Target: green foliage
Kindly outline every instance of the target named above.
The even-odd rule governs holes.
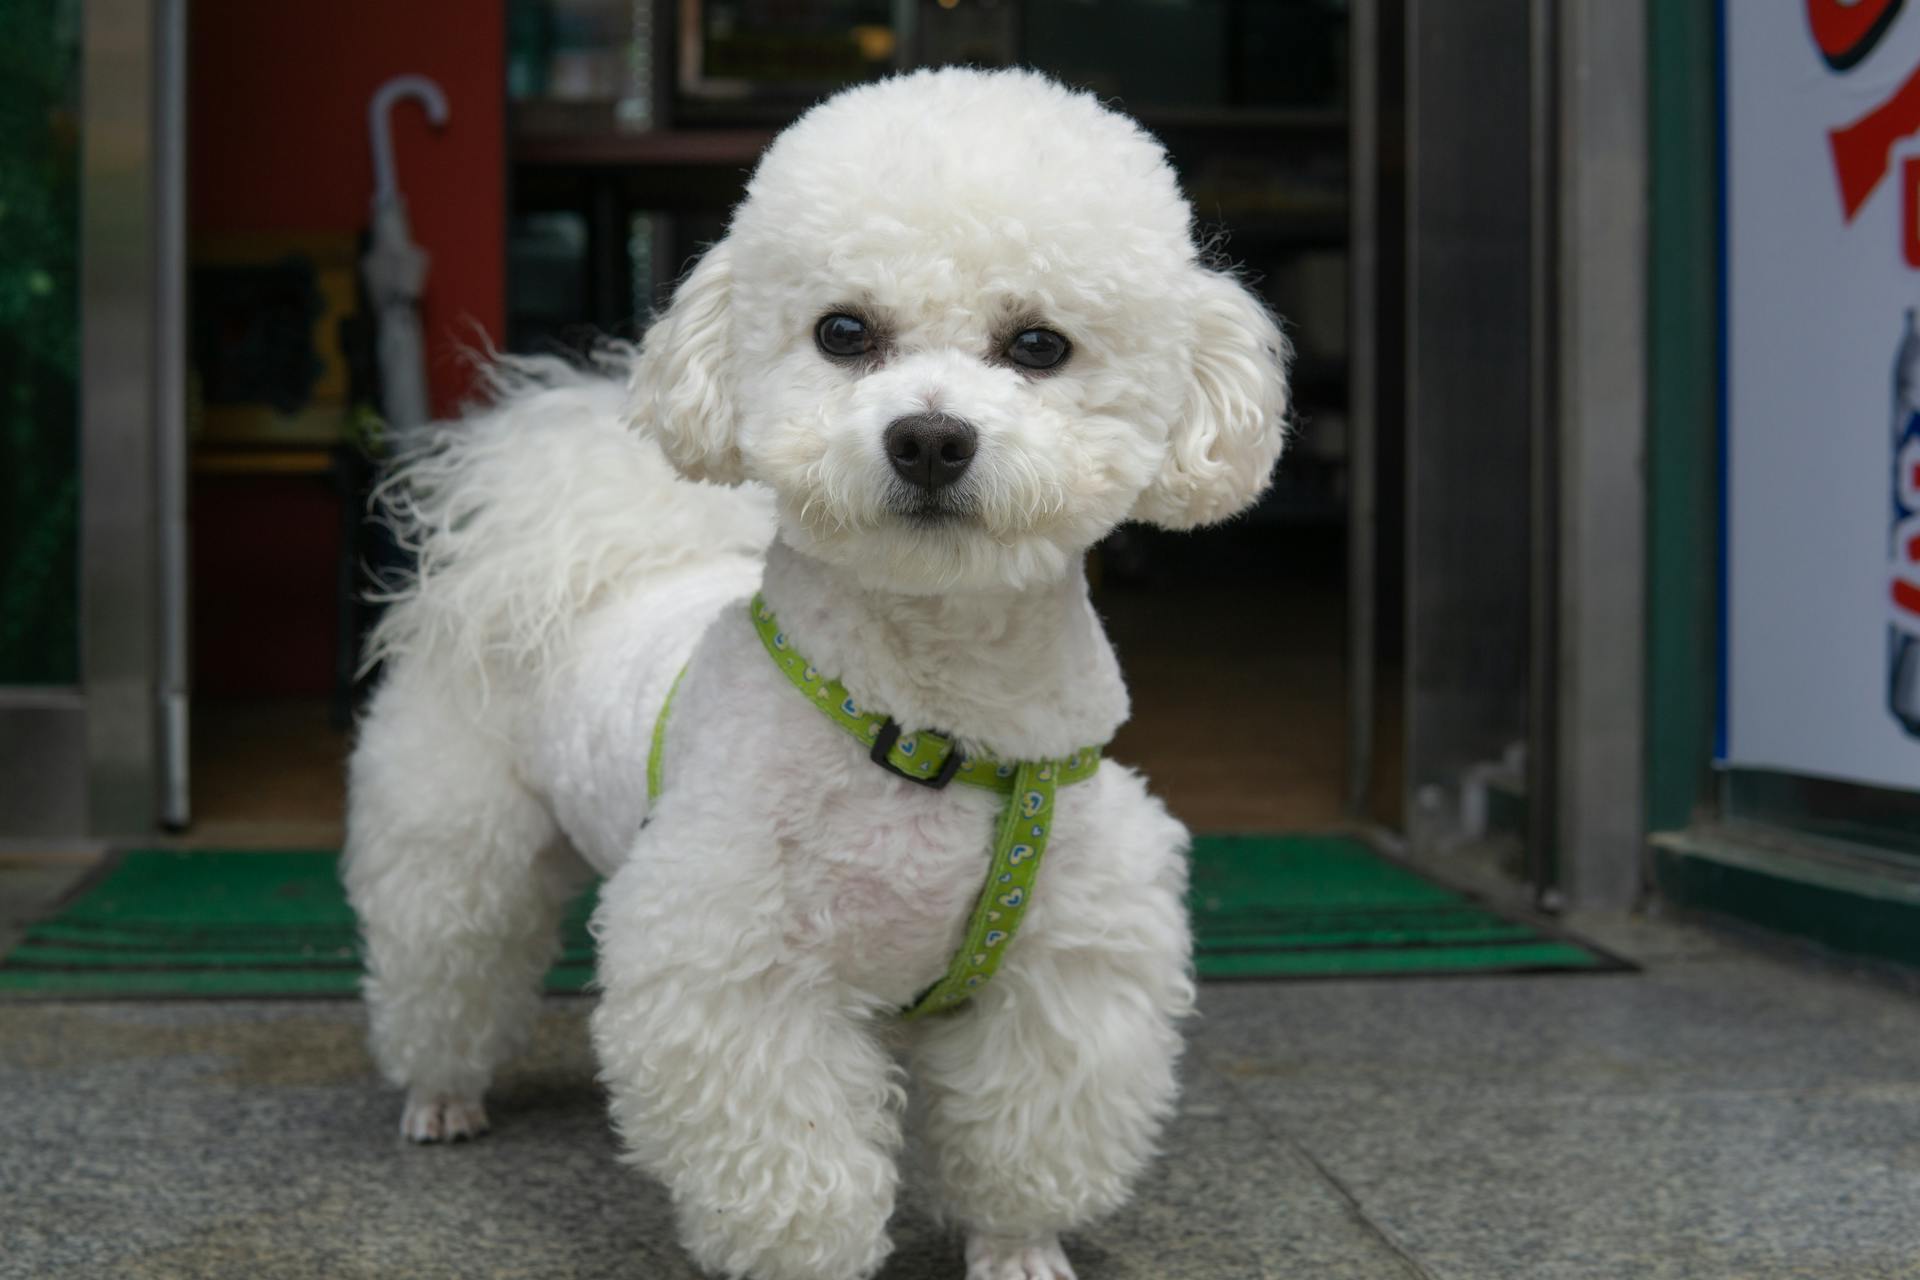
[[[78,462],[80,89],[78,0],[0,0],[0,684],[74,683],[78,678]]]

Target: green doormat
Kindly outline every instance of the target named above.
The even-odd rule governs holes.
[[[337,880],[332,852],[139,851],[126,854],[51,917],[35,925],[0,965],[0,993],[52,996],[343,997],[355,993],[359,973],[354,922]],[[1383,859],[1356,840],[1334,837],[1235,837],[1202,837],[1193,851],[1193,903],[1199,971],[1203,978],[1288,978],[1620,968],[1620,961],[1532,925],[1505,918]],[[593,904],[588,892],[567,915],[563,954],[546,981],[553,992],[579,992],[591,978],[593,957],[585,926]]]
[[[1246,836],[1197,837],[1193,854],[1190,893],[1198,974],[1204,979],[1337,978],[1514,972],[1630,970],[1634,966],[1546,926],[1506,916],[1376,853],[1361,840],[1342,836]]]

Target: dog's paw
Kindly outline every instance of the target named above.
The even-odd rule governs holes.
[[[488,1131],[489,1124],[481,1099],[443,1095],[410,1095],[403,1110],[401,1132],[407,1138],[416,1143],[455,1142],[476,1138]]]
[[[1057,1238],[1053,1237],[1016,1239],[975,1234],[969,1237],[966,1248],[967,1280],[1075,1280],[1075,1275]]]

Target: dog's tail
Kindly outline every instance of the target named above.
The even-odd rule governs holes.
[[[373,595],[390,605],[369,638],[367,664],[403,656],[479,668],[480,677],[532,669],[549,661],[571,624],[617,584],[710,558],[762,552],[772,538],[772,503],[764,491],[691,482],[675,473],[655,443],[627,427],[623,405],[637,352],[625,344],[607,344],[583,365],[552,357],[491,357],[483,369],[487,405],[460,420],[422,428],[399,441],[394,464],[376,490],[375,509],[414,561],[410,570],[375,585]]]

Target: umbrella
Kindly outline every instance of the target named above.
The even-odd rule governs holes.
[[[392,147],[391,116],[395,104],[408,99],[420,101],[432,126],[444,127],[449,115],[444,93],[435,82],[421,75],[402,75],[386,81],[374,94],[369,104],[369,124],[375,171],[370,248],[360,264],[375,313],[382,412],[389,428],[403,428],[426,422],[430,415],[426,384],[419,306],[429,265],[429,254],[413,242],[405,202],[397,188]]]

